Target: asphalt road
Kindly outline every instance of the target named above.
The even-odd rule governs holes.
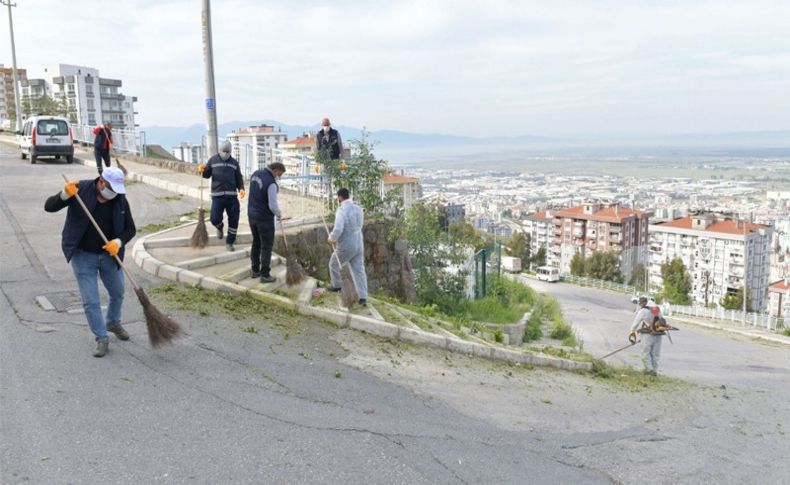
[[[790,380],[790,347],[768,343],[729,333],[699,327],[681,322],[670,322],[682,329],[672,334],[674,344],[663,338],[660,371],[668,375],[708,384],[732,386],[755,389],[787,391]],[[630,303],[630,296],[608,291],[561,283],[549,283],[525,279],[533,288],[556,297],[560,302],[567,318],[580,335],[586,351],[595,356],[601,356],[627,344],[627,336],[634,317],[636,305]],[[606,359],[612,363],[627,364],[641,368],[641,343]]]
[[[122,343],[111,337],[109,354],[101,359],[92,358],[93,341],[82,314],[41,309],[34,299],[43,294],[63,308],[73,308],[77,285],[60,251],[60,233],[65,214],[43,212],[44,198],[62,188],[61,172],[81,178],[94,177],[92,168],[75,165],[22,162],[6,145],[0,144],[0,459],[0,483],[360,483],[521,483],[788,483],[790,476],[783,465],[790,451],[785,435],[790,423],[786,350],[685,327],[664,356],[666,374],[689,380],[653,379],[624,387],[616,377],[607,381],[560,371],[514,367],[391,342],[276,312],[241,321],[224,314],[179,310],[154,297],[154,303],[184,325],[187,335],[171,347],[153,351],[148,347],[142,311],[128,286],[122,319],[133,339]],[[602,352],[623,341],[633,311],[623,296],[553,284],[548,290],[558,296],[592,354]],[[129,200],[138,226],[166,222],[194,208],[196,201],[164,199],[168,194],[141,184],[129,185]],[[147,287],[163,283],[131,265],[132,273]],[[257,326],[258,334],[241,331],[247,325]],[[637,364],[635,352],[622,359]]]
[[[173,346],[154,352],[148,348],[141,309],[128,285],[122,321],[133,336],[128,343],[111,338],[109,355],[99,360],[91,356],[93,343],[83,315],[44,310],[36,304],[36,296],[47,295],[50,300],[75,303],[76,283],[59,247],[65,213],[44,213],[44,199],[62,188],[61,173],[80,178],[94,177],[94,169],[60,162],[30,164],[19,159],[10,147],[0,144],[0,242],[1,286],[0,393],[0,458],[2,483],[518,483],[531,475],[533,483],[596,483],[609,481],[601,472],[582,468],[577,460],[546,440],[520,432],[508,432],[488,422],[464,415],[443,402],[426,403],[424,395],[339,362],[349,352],[330,338],[337,330],[328,325],[302,320],[288,340],[262,315],[262,330],[256,336],[240,332],[240,322],[224,316],[201,317],[193,312],[170,312],[186,326],[187,336]],[[129,185],[129,199],[138,227],[168,220],[195,207],[193,201],[164,201],[165,193],[140,184]],[[158,283],[129,264],[143,284]]]

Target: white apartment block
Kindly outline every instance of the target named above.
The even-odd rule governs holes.
[[[402,171],[401,174],[390,173],[384,175],[382,182],[381,195],[384,197],[392,191],[396,191],[402,198],[404,209],[409,209],[416,201],[422,197],[422,189],[419,178],[404,176]]]
[[[135,104],[137,97],[127,96],[120,92],[121,80],[100,77],[99,70],[92,67],[61,64],[44,67],[44,78],[28,80],[22,83],[22,99],[32,100],[47,95],[58,101],[64,100],[73,111],[71,121],[76,124],[93,125],[111,122],[117,129],[135,129]]]
[[[232,155],[239,163],[245,177],[249,177],[251,173],[275,161],[281,144],[286,142],[288,134],[278,131],[272,126],[264,125],[242,128],[227,135],[227,139],[233,144]]]
[[[587,259],[593,253],[603,251],[617,253],[620,263],[620,270],[625,282],[629,281],[637,264],[645,264],[647,260],[648,225],[651,212],[622,208],[618,203],[607,205],[591,202],[553,212],[553,238],[547,258],[551,265],[558,268],[561,274],[569,274],[571,261],[577,252]]]
[[[545,247],[547,260],[547,265],[559,267],[559,260],[555,261],[551,260],[550,256],[551,254],[549,250],[552,244],[554,228],[552,215],[550,211],[539,211],[525,217],[522,223],[525,234],[529,235],[531,254],[536,254],[541,247]]]
[[[651,287],[661,288],[663,284],[660,269],[663,262],[679,257],[692,277],[692,301],[701,304],[718,304],[727,293],[733,294],[745,284],[749,289],[752,311],[762,311],[766,310],[771,246],[773,227],[707,214],[701,214],[649,225],[649,278]]]
[[[207,154],[207,147],[204,145],[198,145],[182,142],[181,144],[172,148],[171,152],[175,158],[184,162],[195,164],[206,163],[208,159]]]

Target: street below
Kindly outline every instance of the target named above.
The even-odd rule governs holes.
[[[0,412],[0,483],[401,483],[405,484],[550,483],[787,483],[790,421],[790,361],[788,349],[683,325],[672,346],[665,342],[662,369],[667,377],[620,381],[617,374],[607,379],[548,369],[512,366],[372,337],[274,309],[261,315],[236,317],[231,310],[195,311],[152,294],[155,305],[183,324],[186,335],[171,346],[154,351],[149,347],[142,310],[128,283],[122,321],[132,336],[127,343],[111,337],[108,356],[92,358],[93,340],[80,307],[76,282],[59,246],[65,213],[44,213],[44,200],[62,188],[61,172],[72,178],[94,178],[95,168],[45,161],[33,165],[20,159],[13,147],[0,143],[0,268]],[[557,297],[591,354],[598,356],[624,344],[634,311],[627,296],[565,285],[529,283]],[[139,183],[130,183],[127,193],[137,227],[170,223],[195,209],[197,202]],[[126,264],[148,291],[166,282],[141,271],[129,258]],[[613,356],[614,362],[639,366],[637,348]],[[36,302],[43,295],[56,307],[49,311]]]

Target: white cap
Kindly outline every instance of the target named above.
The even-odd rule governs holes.
[[[124,183],[124,174],[119,168],[115,167],[107,167],[102,171],[101,178],[110,184],[112,191],[118,194],[126,194]]]

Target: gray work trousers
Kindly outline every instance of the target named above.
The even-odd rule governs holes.
[[[662,335],[643,334],[643,352],[642,359],[646,371],[651,372],[657,372],[659,365],[661,347]]]
[[[332,286],[337,288],[341,287],[342,282],[341,269],[336,256],[337,253],[341,262],[345,265],[349,266],[354,282],[356,289],[360,299],[367,299],[367,280],[364,262],[364,250],[360,249],[352,254],[344,251],[336,251],[330,258],[329,267]]]

